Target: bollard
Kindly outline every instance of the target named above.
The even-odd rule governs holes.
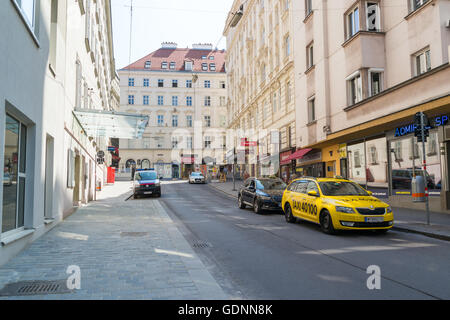
[[[425,180],[423,176],[422,175],[418,175],[414,177],[413,178],[411,184],[413,202],[424,202],[426,201],[425,188]]]

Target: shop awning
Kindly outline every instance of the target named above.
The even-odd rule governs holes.
[[[84,109],[78,109],[73,112],[83,128],[86,132],[88,136],[95,137],[102,137],[126,139],[141,139],[146,127],[147,127],[149,120],[149,116],[111,111]]]
[[[302,149],[298,150],[288,157],[285,161],[292,161],[294,160],[301,159],[313,149],[307,148],[306,149]]]

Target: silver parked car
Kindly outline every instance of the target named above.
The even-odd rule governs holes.
[[[3,185],[6,186],[11,186],[12,184],[12,179],[9,173],[5,172],[3,176]]]
[[[201,172],[192,172],[189,177],[189,182],[190,184],[194,184],[198,183],[205,184],[206,182],[206,180],[204,176]]]

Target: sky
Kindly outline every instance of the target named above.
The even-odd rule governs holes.
[[[210,43],[219,49],[226,49],[226,40],[222,35],[227,15],[232,6],[233,0],[133,0],[133,17],[131,55],[130,60],[130,6],[131,0],[111,0],[112,4],[114,47],[116,63],[116,68],[120,69],[160,48],[162,42],[176,42],[179,48],[191,47],[195,43]]]

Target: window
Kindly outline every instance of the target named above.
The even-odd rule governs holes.
[[[187,97],[186,98],[186,105],[188,106],[192,106],[192,98],[193,97],[189,96]]]
[[[193,62],[191,61],[185,61],[185,70],[188,71],[192,71],[193,69]]]
[[[167,69],[168,65],[168,63],[166,62],[162,62],[161,67],[163,69]]]
[[[211,63],[210,66],[210,71],[216,71],[216,64],[215,63]]]
[[[205,136],[204,144],[204,148],[206,149],[210,149],[211,147],[211,137],[209,136]]]
[[[129,95],[128,98],[128,104],[130,105],[134,105],[135,101],[135,96],[133,95]]]
[[[146,61],[144,67],[146,69],[150,69],[151,67],[151,61]]]
[[[225,106],[226,104],[226,97],[222,96],[220,96],[219,100],[220,106]]]
[[[264,82],[266,78],[266,67],[264,63],[261,67],[261,82]]]
[[[164,80],[162,79],[158,79],[158,87],[164,87]]]
[[[149,79],[145,78],[144,80],[143,78],[143,86],[145,87],[149,87],[150,85]]]
[[[351,11],[347,16],[347,39],[351,38],[353,36],[358,32],[359,32],[360,25],[359,20],[359,8],[357,7]]]
[[[178,96],[172,96],[172,106],[178,106]]]
[[[178,127],[178,115],[172,115],[172,127]]]
[[[177,88],[178,86],[178,80],[172,80],[172,86],[173,88]]]
[[[170,62],[170,69],[173,70],[176,68],[176,63],[174,62]]]
[[[272,107],[273,105],[273,112],[276,113],[277,109],[277,95],[275,92],[273,95]]]
[[[159,106],[163,106],[164,104],[164,97],[162,96],[158,96],[158,104]]]
[[[186,80],[186,88],[192,88],[192,80]]]
[[[207,88],[211,88],[211,81],[209,80],[205,80],[204,83],[204,87]]]
[[[149,96],[148,95],[144,95],[143,98],[143,104],[145,105],[149,105]]]
[[[430,0],[410,0],[410,7],[411,12],[416,10],[418,9],[428,2]]]
[[[204,101],[204,106],[211,106],[211,97],[209,96],[205,96]]]
[[[216,58],[214,56],[210,56],[209,58],[210,60],[214,60]]]
[[[288,35],[285,39],[285,57],[289,57],[291,52],[290,39],[290,38]]]
[[[292,100],[292,86],[290,81],[289,80],[286,84],[286,103],[289,104]]]
[[[192,115],[187,115],[186,117],[186,121],[187,127],[192,127],[193,125]]]
[[[221,115],[220,118],[220,126],[222,127],[226,127],[226,117],[225,115]]]
[[[135,79],[133,78],[129,78],[128,81],[128,86],[130,87],[134,87],[135,85]]]
[[[427,49],[419,53],[414,56],[415,64],[415,74],[416,76],[424,73],[431,70],[431,60],[430,51],[431,50]]]
[[[186,148],[188,149],[192,149],[193,147],[193,138],[191,136],[187,136],[189,137],[186,137]]]
[[[367,20],[366,18],[367,31],[379,31],[381,30],[380,23],[380,12],[379,8],[378,3],[372,2],[367,2],[366,5],[366,10]]]
[[[178,137],[173,137],[171,138],[172,142],[172,149],[177,149],[178,147],[179,141]]]
[[[220,81],[220,83],[219,87],[222,89],[226,89],[226,82],[224,81]]]
[[[207,58],[206,54],[205,56],[204,54],[202,57],[202,60],[206,60]]]
[[[27,23],[32,30],[35,31],[36,24],[35,20],[36,12],[36,0],[15,0],[15,2],[19,8]]]
[[[206,63],[202,63],[202,70],[204,71],[208,71],[208,64]]]
[[[382,83],[382,76],[383,72],[369,69],[369,83],[370,89],[369,87],[370,96],[372,96],[376,95],[382,91],[383,90]]]
[[[313,67],[314,65],[314,46],[312,42],[307,48],[307,70]]]
[[[205,127],[211,127],[211,117],[209,116],[204,116],[205,123]]]
[[[313,11],[312,6],[312,0],[305,0],[305,16],[306,16],[310,15]]]
[[[7,145],[4,150],[3,191],[3,199],[2,224],[0,232],[3,233],[24,227],[24,215],[26,175],[27,127],[19,121],[6,113],[5,138]]]
[[[316,121],[315,103],[315,97],[313,97],[308,100],[308,122],[311,123],[315,121]]]
[[[157,118],[158,124],[157,122],[158,126],[163,126],[164,124],[164,115],[158,115]]]
[[[352,105],[362,100],[362,80],[359,71],[356,75],[352,76],[348,79],[348,86],[349,104]]]

